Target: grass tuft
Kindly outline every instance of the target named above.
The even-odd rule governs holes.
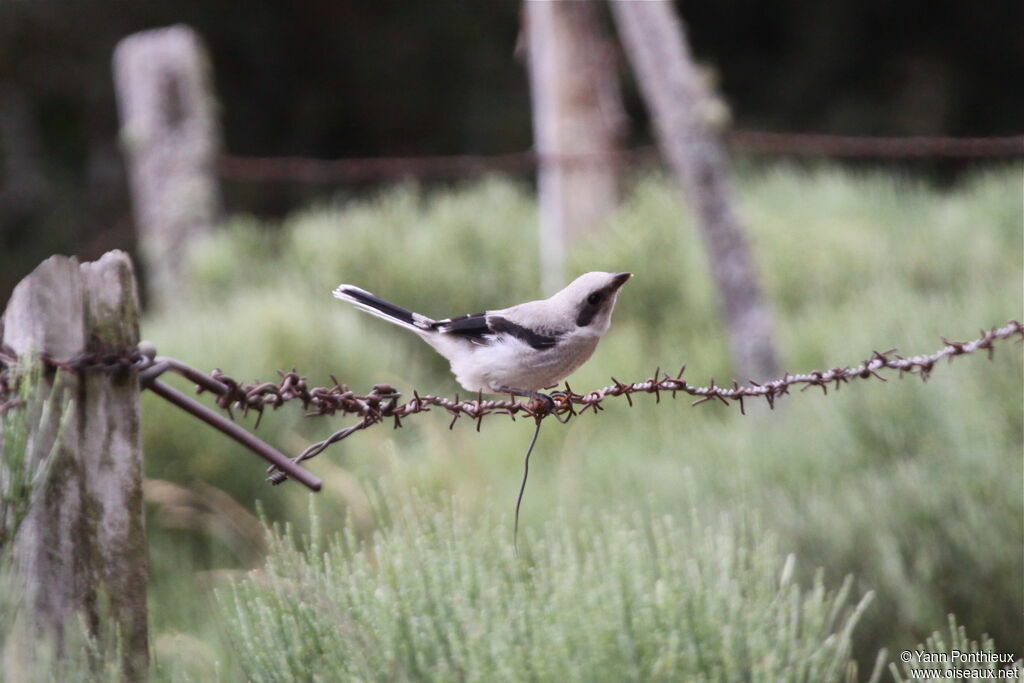
[[[578,514],[573,524],[555,517],[532,530],[519,562],[511,554],[508,516],[465,517],[450,506],[439,509],[415,496],[399,507],[386,510],[390,523],[366,541],[348,529],[322,549],[314,542],[300,543],[292,532],[274,534],[266,566],[220,594],[245,673],[250,680],[508,680],[577,681],[690,680],[841,681],[856,672],[850,657],[852,632],[872,595],[856,596],[850,578],[836,591],[827,590],[820,574],[804,589],[793,576],[794,557],[780,555],[775,539],[756,524],[700,523],[695,516],[647,515],[623,509]]]

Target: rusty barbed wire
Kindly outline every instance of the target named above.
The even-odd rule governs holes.
[[[68,359],[60,359],[45,353],[39,355],[39,360],[43,367],[50,369],[61,369],[69,372],[98,371],[116,372],[132,369],[139,369],[148,365],[149,361],[137,347],[130,347],[122,349],[112,349],[100,347],[95,350],[82,352]],[[9,369],[17,363],[17,355],[9,346],[3,345],[0,350],[0,396],[3,392],[9,377]]]
[[[322,482],[291,459],[233,422],[158,380],[164,372],[173,371],[188,378],[199,386],[220,393],[226,392],[227,388],[204,374],[174,359],[156,357],[156,348],[151,343],[142,342],[135,346],[117,349],[107,348],[99,338],[90,339],[90,349],[69,359],[58,359],[44,353],[21,360],[10,346],[0,346],[0,416],[24,403],[18,395],[19,385],[31,367],[43,367],[47,373],[66,372],[72,374],[103,372],[120,375],[135,370],[142,389],[146,389],[238,442],[252,452],[271,463],[274,470],[283,472],[314,491],[321,490]]]
[[[1024,325],[1012,319],[1004,326],[981,332],[979,338],[966,342],[942,340],[945,346],[932,354],[905,357],[893,349],[882,352],[876,351],[858,365],[784,376],[765,383],[716,385],[713,378],[708,386],[690,385],[683,377],[685,366],[674,377],[661,373],[660,368],[653,377],[640,382],[624,383],[612,378],[613,384],[585,394],[575,393],[567,382],[564,389],[550,392],[555,404],[553,413],[574,415],[589,409],[597,412],[606,398],[624,396],[628,400],[634,394],[684,393],[697,398],[694,405],[713,400],[742,402],[744,398],[763,398],[770,404],[780,395],[788,394],[791,387],[798,385],[827,389],[829,385],[838,386],[851,380],[874,377],[886,381],[878,372],[886,369],[927,378],[939,360],[973,353],[979,350],[994,351],[994,342],[1016,336],[1024,338]],[[332,376],[333,386],[310,388],[305,378],[295,371],[281,372],[279,381],[242,384],[217,369],[209,376],[228,388],[215,399],[222,409],[261,410],[267,407],[277,408],[288,402],[300,401],[309,416],[344,414],[370,418],[374,420],[393,419],[399,424],[403,418],[435,408],[446,410],[455,420],[464,417],[479,421],[485,415],[497,413],[513,416],[520,414],[543,418],[550,412],[538,407],[542,402],[475,398],[464,400],[414,392],[414,397],[401,405],[397,401],[402,395],[388,385],[378,384],[366,395],[357,394]]]
[[[370,182],[405,177],[437,179],[453,179],[491,172],[520,173],[532,172],[541,164],[558,164],[569,166],[641,165],[658,162],[659,156],[656,146],[647,146],[613,153],[587,154],[539,155],[532,150],[492,155],[445,155],[410,157],[376,157],[333,159],[319,159],[303,157],[248,157],[223,154],[218,161],[218,173],[226,180],[244,182],[282,182],[335,183]],[[864,159],[915,160],[946,158],[963,159],[1024,157],[1024,135],[995,137],[963,137],[929,136],[890,137],[789,133],[741,130],[723,132],[723,140],[733,151],[756,154]]]
[[[1013,319],[1003,326],[980,331],[977,339],[961,342],[941,338],[944,346],[930,355],[901,356],[895,349],[876,351],[857,365],[786,375],[768,382],[718,385],[712,378],[707,386],[692,385],[684,378],[685,364],[674,377],[657,369],[651,377],[640,382],[624,383],[613,377],[611,385],[583,394],[574,392],[567,381],[562,389],[551,391],[552,405],[540,400],[494,399],[460,399],[413,392],[413,398],[401,403],[402,394],[389,385],[377,384],[367,394],[358,394],[332,376],[333,386],[313,387],[297,371],[279,372],[279,381],[243,384],[217,369],[207,375],[177,360],[155,356],[155,349],[143,342],[138,348],[82,354],[66,362],[43,356],[44,366],[80,372],[92,370],[118,371],[127,369],[173,371],[189,380],[199,393],[214,393],[217,406],[233,417],[233,411],[258,413],[256,427],[266,408],[276,409],[290,402],[300,402],[308,417],[341,415],[359,417],[359,421],[333,433],[326,439],[311,445],[291,462],[297,465],[356,432],[387,421],[399,429],[407,417],[440,408],[451,416],[450,429],[462,417],[475,422],[478,431],[485,415],[528,416],[539,422],[550,416],[572,418],[588,411],[599,412],[607,398],[624,397],[632,407],[634,394],[654,394],[658,403],[664,393],[674,398],[680,393],[696,398],[691,405],[717,401],[729,406],[736,402],[745,413],[744,399],[764,399],[771,408],[780,396],[787,395],[792,387],[819,388],[826,394],[830,386],[836,389],[854,379],[888,380],[879,373],[886,370],[927,380],[937,363],[985,350],[991,359],[996,342],[1014,338],[1024,342],[1024,325]],[[17,359],[9,348],[0,348],[0,403],[13,391],[7,370]],[[275,484],[285,481],[288,475],[271,465],[268,481]]]
[[[133,369],[141,370],[151,363],[137,347],[122,349],[107,349],[96,343],[97,349],[80,353],[68,359],[60,359],[44,353],[39,355],[39,363],[45,368],[51,370],[60,370],[77,373],[87,371],[123,372]],[[12,374],[11,370],[18,362],[17,354],[8,346],[0,346],[0,415],[22,404],[21,400],[17,396],[17,380]]]
[[[654,394],[658,403],[663,393],[675,398],[678,392],[694,397],[693,406],[712,401],[720,401],[726,405],[738,403],[741,413],[745,413],[744,399],[764,399],[772,409],[778,397],[788,394],[793,386],[818,387],[826,394],[830,385],[836,389],[852,380],[873,378],[888,381],[878,373],[883,370],[897,371],[900,378],[910,373],[926,381],[939,361],[986,350],[992,358],[995,342],[1016,336],[1024,341],[1024,326],[1012,319],[1004,326],[981,331],[978,338],[964,343],[941,338],[945,346],[932,354],[904,357],[892,349],[882,352],[877,351],[857,365],[783,376],[765,383],[716,385],[713,377],[707,386],[690,385],[684,378],[685,364],[674,377],[662,373],[659,367],[651,378],[640,382],[624,383],[612,377],[613,384],[585,394],[575,393],[567,381],[563,389],[550,392],[554,408],[542,401],[490,400],[479,395],[474,400],[462,400],[415,392],[412,399],[398,404],[401,395],[389,385],[377,384],[367,395],[359,395],[333,377],[334,386],[309,388],[305,378],[294,371],[281,373],[281,381],[243,385],[217,369],[209,376],[229,388],[215,399],[222,409],[255,410],[260,413],[268,406],[276,409],[289,401],[301,401],[307,416],[356,415],[360,421],[335,432],[325,440],[312,444],[293,461],[299,463],[317,455],[355,432],[390,420],[397,429],[406,417],[439,408],[451,415],[450,429],[461,417],[474,421],[478,431],[485,415],[502,414],[514,419],[520,414],[539,421],[551,415],[575,417],[589,409],[596,413],[603,409],[602,403],[609,397],[625,397],[631,407],[633,394]],[[268,481],[277,484],[287,480],[285,474],[270,468]]]

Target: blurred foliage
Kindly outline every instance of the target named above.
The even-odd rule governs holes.
[[[983,637],[980,643],[968,637],[966,629],[958,624],[952,614],[949,618],[949,641],[943,633],[936,631],[912,651],[910,661],[889,664],[895,683],[906,683],[923,680],[929,683],[953,679],[990,679],[1019,680],[1024,674],[1024,660],[1018,657],[1008,664],[1001,661],[985,661],[992,658],[985,656],[999,652],[991,638]],[[920,652],[931,654],[946,655],[946,661],[934,662],[921,662]],[[1000,670],[1013,671],[1015,676],[1000,674]],[[922,675],[922,669],[928,670],[927,674]]]
[[[9,401],[16,402],[0,413],[0,552],[4,551],[13,540],[47,479],[63,432],[72,413],[73,400],[67,395],[64,381],[58,377],[43,378],[43,370],[38,363],[26,362],[26,366],[11,368],[10,385],[16,387],[16,393],[0,398],[0,404]],[[48,396],[42,397],[39,389],[44,386],[53,387]],[[48,440],[35,436],[41,429],[47,431]]]
[[[279,0],[264,1],[242,13],[223,0],[165,2],[9,0],[0,4],[0,298],[41,259],[57,251],[93,258],[113,247],[133,247],[130,211],[120,154],[110,62],[115,43],[132,32],[178,23],[192,24],[208,42],[222,114],[226,151],[249,155],[304,155],[322,157],[509,152],[531,147],[529,91],[518,54],[520,2],[469,3],[445,0],[425,4],[308,1],[299,6]],[[810,132],[980,135],[1021,133],[1024,91],[1011,85],[1024,69],[1018,28],[1024,23],[1024,5],[1017,0],[988,0],[984,3],[870,0],[834,0],[830,2],[722,0],[712,3],[681,0],[678,4],[696,54],[718,84],[739,127]],[[312,185],[233,185],[226,191],[229,208],[279,216],[325,190]],[[646,140],[646,116],[623,59],[622,71],[635,140]],[[915,168],[948,168],[948,164],[915,164]]]
[[[865,673],[882,646],[892,653],[922,641],[952,614],[972,633],[987,633],[1005,645],[1024,641],[1020,616],[1024,504],[1022,359],[1019,346],[1005,345],[990,363],[982,355],[938,368],[926,385],[914,378],[850,385],[837,392],[794,394],[772,411],[701,406],[642,396],[631,411],[625,402],[542,431],[524,504],[524,550],[540,559],[557,526],[569,534],[604,533],[589,510],[610,506],[648,516],[756,519],[782,555],[796,553],[799,585],[813,585],[812,569],[822,566],[828,587],[853,574],[855,595],[878,593],[855,633],[854,655]],[[331,374],[359,391],[385,381],[405,392],[456,393],[445,362],[414,336],[335,301],[329,291],[340,282],[352,282],[427,315],[442,316],[508,305],[538,295],[534,205],[526,187],[494,179],[444,191],[404,185],[358,201],[336,201],[298,212],[280,224],[239,217],[193,250],[190,287],[169,310],[150,314],[142,330],[162,352],[207,370],[220,367],[240,380],[273,379],[274,370],[296,368],[316,384],[329,384]],[[913,353],[938,349],[941,335],[960,340],[1023,313],[1020,165],[974,174],[946,192],[897,176],[819,168],[744,172],[738,180],[739,197],[769,298],[775,305],[777,337],[787,371],[856,363],[874,349]],[[154,641],[165,643],[157,662],[240,675],[229,637],[194,593],[223,583],[263,552],[250,531],[230,531],[241,513],[193,482],[201,479],[248,506],[259,497],[270,520],[307,525],[307,497],[301,487],[264,485],[263,461],[151,395],[144,398],[147,474],[182,489],[163,489],[150,524],[154,581]],[[690,382],[729,378],[728,353],[700,240],[670,184],[658,176],[642,176],[606,229],[583,239],[572,252],[570,274],[601,268],[636,272],[622,293],[611,332],[590,362],[570,379],[577,391],[650,375],[657,365],[673,371],[685,361]],[[325,533],[341,530],[369,539],[378,526],[373,497],[400,508],[409,490],[417,490],[419,507],[453,505],[477,540],[510,517],[531,426],[526,421],[484,420],[481,433],[440,413],[407,420],[404,428],[362,431],[308,464],[326,483],[317,501]],[[257,433],[292,454],[343,425],[337,419],[303,419],[296,405],[265,415]],[[610,589],[597,574],[586,581],[596,597]],[[480,558],[489,571],[498,571],[500,558]],[[510,524],[494,551],[512,541]]]
[[[266,566],[220,594],[249,681],[314,680],[326,673],[343,680],[592,681],[701,680],[829,682],[854,679],[855,666],[849,659],[852,631],[872,596],[851,599],[852,581],[847,580],[837,592],[826,591],[820,574],[806,591],[794,582],[794,557],[783,558],[764,529],[720,522],[717,526],[664,514],[652,519],[637,511],[585,512],[572,522],[555,515],[531,534],[528,555],[515,559],[508,544],[508,515],[471,517],[449,505],[433,513],[430,504],[411,494],[394,509],[381,500],[376,507],[386,529],[365,544],[351,527],[323,549],[315,539],[299,549],[292,534],[276,536]]]

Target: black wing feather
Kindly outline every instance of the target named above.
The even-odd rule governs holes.
[[[493,331],[488,326],[486,313],[479,313],[469,314],[436,322],[433,327],[439,331],[449,334],[456,334],[473,337],[489,334]]]
[[[505,333],[521,340],[533,348],[539,350],[553,348],[562,334],[544,334],[525,327],[499,316],[491,316],[488,321],[491,329],[496,333]]]
[[[490,342],[489,336],[494,333],[488,325],[486,313],[480,312],[439,321],[432,325],[434,329],[443,334],[452,334],[466,339],[476,344],[484,345]]]
[[[487,344],[493,341],[495,335],[503,333],[519,339],[535,349],[541,350],[551,348],[555,346],[562,334],[548,334],[540,333],[520,325],[500,316],[476,313],[436,322],[434,326],[439,332],[461,336],[479,344]]]

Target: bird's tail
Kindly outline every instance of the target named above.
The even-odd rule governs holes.
[[[371,314],[395,324],[419,333],[432,331],[436,321],[398,306],[380,298],[373,294],[355,286],[346,284],[341,284],[333,291],[333,295],[338,299],[350,302],[360,309]]]

